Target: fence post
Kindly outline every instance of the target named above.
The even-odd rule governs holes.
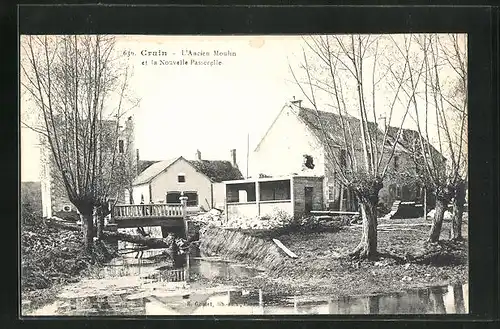
[[[185,237],[187,240],[188,234],[187,215],[187,203],[188,197],[182,194],[180,198],[179,198],[181,203],[182,209],[182,215],[184,226]]]

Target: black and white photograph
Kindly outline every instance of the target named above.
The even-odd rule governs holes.
[[[464,33],[397,33],[387,34],[243,35],[134,35],[126,34],[20,35],[19,47],[20,95],[20,256],[21,314],[22,318],[52,316],[99,317],[227,315],[336,315],[469,314],[468,171],[468,36]]]

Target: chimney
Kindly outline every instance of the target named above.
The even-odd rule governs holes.
[[[297,100],[296,101],[295,96],[293,96],[293,101],[292,99],[291,103],[299,107],[300,109],[301,107],[302,100]]]
[[[231,152],[231,162],[233,166],[233,167],[237,168],[238,166],[236,160],[236,149],[231,149],[230,154]]]
[[[202,160],[201,155],[201,154],[200,150],[197,150],[196,153],[195,158],[197,161],[201,161]]]
[[[378,128],[383,131],[385,132],[385,131],[387,127],[387,119],[385,113],[380,115],[377,121]]]

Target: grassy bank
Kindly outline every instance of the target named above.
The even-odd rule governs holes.
[[[21,226],[21,294],[23,314],[52,301],[61,287],[68,283],[76,282],[88,272],[113,258],[116,251],[110,245],[100,242],[96,243],[92,255],[84,252],[81,233],[46,226],[41,219],[35,219]]]
[[[423,261],[409,259],[408,255],[417,253],[422,249],[429,230],[428,222],[421,219],[406,219],[379,221],[380,229],[378,233],[378,248],[382,255],[377,261],[360,261],[338,256],[344,255],[356,246],[361,236],[361,228],[357,226],[346,226],[337,231],[315,232],[286,232],[269,236],[262,232],[256,234],[265,239],[278,238],[283,244],[299,256],[297,260],[284,256],[281,265],[261,277],[246,279],[236,279],[218,278],[217,281],[229,284],[258,288],[278,294],[313,294],[321,293],[342,296],[350,296],[394,292],[417,288],[463,282],[468,282],[467,235],[467,222],[463,228],[465,240],[460,242],[448,241],[450,223],[444,223],[440,243],[429,247],[434,250],[433,256]],[[386,227],[382,224],[411,224],[411,226],[391,225]]]

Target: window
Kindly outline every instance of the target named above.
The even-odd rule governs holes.
[[[328,199],[329,201],[334,200],[334,187],[333,185],[329,185],[328,188]]]
[[[179,204],[180,202],[181,192],[177,191],[168,191],[166,194],[166,203],[169,204]],[[198,194],[195,190],[190,192],[184,192],[184,196],[188,198],[187,201],[187,206],[191,206],[192,207],[197,206],[199,205]]]
[[[401,188],[398,184],[396,187],[396,197],[397,199],[401,199]]]
[[[185,175],[186,174],[178,174],[178,183],[184,183],[186,182]]]
[[[179,204],[180,203],[180,199],[181,193],[179,192],[167,192],[166,197],[166,201],[167,205],[169,203]]]
[[[399,156],[395,155],[394,156],[394,170],[397,170],[395,171],[399,170]]]
[[[119,140],[118,142],[119,153],[122,154],[124,153],[124,142],[123,140]]]
[[[187,206],[198,206],[199,202],[198,201],[198,193],[196,192],[185,192],[184,195],[188,198],[187,202]]]

